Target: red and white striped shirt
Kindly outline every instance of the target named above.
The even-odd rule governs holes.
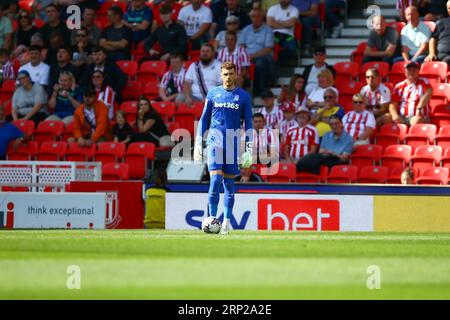
[[[364,132],[367,127],[374,128],[376,127],[376,123],[375,118],[372,112],[365,110],[362,112],[358,113],[354,111],[349,112],[344,116],[342,121],[345,129],[349,135],[356,139]]]
[[[13,64],[8,60],[2,67],[2,79],[5,80],[15,80],[15,74]]]
[[[292,101],[295,105],[295,110],[298,111],[301,107],[305,107],[306,105],[306,101],[307,99],[306,94],[302,94],[300,97],[297,93]]]
[[[378,88],[374,91],[372,91],[369,85],[364,86],[359,93],[365,97],[366,105],[371,106],[381,105],[387,103],[391,102],[391,93],[389,89],[384,84],[380,84]]]
[[[170,70],[166,72],[163,76],[160,84],[160,88],[164,88],[167,89],[170,79],[173,74],[173,80],[179,94],[183,92],[184,79],[185,80],[186,69],[184,67],[178,72],[180,73],[174,73],[174,72]]]
[[[266,108],[262,108],[261,112],[265,118],[266,123],[266,127],[272,129],[279,129],[280,124],[283,119],[284,119],[284,115],[277,105],[274,105],[271,111],[272,112],[267,112]]]
[[[290,156],[294,159],[298,160],[307,155],[313,145],[319,145],[319,135],[317,130],[313,125],[307,125],[303,127],[296,127],[289,129],[287,135],[286,144],[290,149]]]
[[[97,91],[97,101],[101,101],[105,104],[109,111],[108,110],[108,115],[109,119],[113,119],[114,117],[114,109],[115,97],[116,93],[114,91],[111,87],[107,86],[103,91]]]
[[[230,53],[227,47],[224,48],[219,51],[217,58],[221,63],[228,62],[232,62],[236,65],[237,71],[237,72],[241,74],[242,68],[251,66],[250,65],[250,58],[248,53],[246,49],[240,46],[237,46],[234,51]]]
[[[271,153],[270,153],[276,145],[279,145],[277,141],[273,135],[273,131],[267,128],[257,130],[253,130],[253,153],[257,160],[257,163],[265,163],[260,160],[267,159]]]
[[[409,85],[406,79],[395,86],[393,98],[392,100],[398,103],[399,105],[400,114],[408,118],[416,115],[417,107],[419,103],[421,98],[425,93],[430,86],[428,79],[421,77],[417,80],[417,82]],[[421,114],[423,116],[427,116],[429,113],[429,106],[427,105],[422,109]]]
[[[289,129],[293,127],[297,127],[298,125],[297,121],[295,119],[289,120],[284,119],[280,124],[280,129],[279,127],[280,133],[280,135],[285,138]]]

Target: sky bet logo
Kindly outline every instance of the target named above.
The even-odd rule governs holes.
[[[207,213],[202,210],[190,210],[186,215],[186,220],[187,224],[196,228],[201,229],[202,220],[207,217]],[[236,217],[232,214],[229,216],[231,225],[234,230],[243,230],[246,226],[250,215],[250,211],[245,211],[242,216],[241,220],[237,221]],[[218,217],[221,222],[223,221],[223,214]]]
[[[12,202],[8,202],[6,208],[7,209],[6,214],[2,207],[1,209],[0,207],[0,229],[6,228],[9,229],[13,229],[14,225],[14,203]]]

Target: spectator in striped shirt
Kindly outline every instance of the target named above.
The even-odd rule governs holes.
[[[108,85],[107,80],[104,73],[100,70],[95,70],[92,75],[91,81],[92,87],[95,90],[96,94],[97,101],[102,101],[108,109],[108,117],[111,121],[114,117],[114,111],[116,94],[114,90]]]
[[[162,101],[175,101],[178,94],[183,93],[183,87],[185,75],[186,71],[183,65],[183,59],[182,54],[178,53],[172,53],[170,56],[170,70],[165,73],[162,78],[159,88],[159,96]]]
[[[365,98],[366,108],[370,111],[372,111],[375,117],[377,126],[380,126],[386,122],[385,116],[389,111],[389,105],[391,101],[391,90],[381,83],[381,79],[378,70],[374,68],[371,68],[366,71],[366,83],[368,84],[361,89],[360,94]]]
[[[315,154],[317,151],[319,143],[319,135],[317,129],[313,126],[309,124],[310,117],[310,113],[308,109],[302,106],[296,113],[297,120],[298,124],[296,127],[292,127],[288,130],[286,139],[285,158],[287,162],[292,163],[296,163],[307,154]]]
[[[284,116],[284,120],[282,121],[281,121],[279,130],[280,130],[281,141],[283,144],[286,140],[286,137],[288,132],[290,128],[299,126],[295,118],[295,115],[296,107],[294,103],[287,101],[282,104],[280,108],[282,111]]]
[[[220,50],[218,54],[218,59],[221,63],[228,62],[232,62],[236,65],[238,75],[237,82],[237,86],[243,87],[246,78],[249,73],[250,60],[249,55],[247,51],[244,47],[237,46],[237,34],[234,32],[228,31],[225,36],[226,47]]]
[[[271,91],[267,90],[266,92],[263,92],[261,96],[263,100],[263,107],[261,112],[265,118],[266,123],[266,127],[270,129],[279,129],[280,124],[283,119],[283,113],[275,103],[275,97]]]
[[[352,136],[354,140],[354,146],[368,144],[370,143],[370,138],[372,135],[376,126],[375,118],[372,112],[366,110],[365,99],[361,94],[355,94],[353,97],[353,104],[354,110],[349,112],[344,116],[343,121],[344,127],[348,134]]]
[[[223,30],[219,32],[213,41],[213,46],[215,47],[216,51],[218,51],[226,47],[225,38],[226,34],[228,31],[237,33],[237,45],[241,45],[242,37],[242,32],[239,28],[240,24],[239,18],[235,16],[228,16],[225,21],[226,30]]]
[[[390,115],[389,120],[399,123],[403,123],[411,126],[420,123],[428,122],[429,108],[429,103],[433,91],[429,83],[428,79],[419,76],[420,65],[416,62],[410,62],[405,66],[406,70],[405,71],[406,79],[395,86],[393,97],[389,109]]]
[[[7,50],[2,48],[0,50],[0,66],[2,74],[1,75],[0,82],[6,80],[15,80],[15,74],[13,65],[9,59],[9,55]]]

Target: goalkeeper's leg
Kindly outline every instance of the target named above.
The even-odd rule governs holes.
[[[221,232],[223,234],[228,234],[228,233],[230,229],[230,218],[229,218],[232,214],[234,204],[235,184],[235,180],[234,182],[235,177],[236,176],[232,175],[225,174],[223,182],[224,190],[224,217]]]
[[[216,217],[218,209],[218,206],[220,198],[220,186],[222,185],[223,179],[223,172],[219,170],[215,170],[210,172],[210,187],[208,193],[208,198],[209,212],[210,216]]]

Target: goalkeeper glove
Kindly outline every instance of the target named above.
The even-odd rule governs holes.
[[[202,162],[203,160],[203,150],[202,137],[198,136],[195,141],[194,148],[194,161],[197,162]]]
[[[253,163],[253,155],[252,151],[253,143],[251,142],[247,142],[246,144],[245,151],[242,156],[241,159],[241,167],[245,169],[250,167]]]

